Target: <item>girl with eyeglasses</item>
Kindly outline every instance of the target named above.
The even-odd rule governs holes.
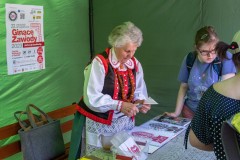
[[[187,140],[189,131],[189,136],[190,144],[195,147],[202,150],[209,151],[214,151],[216,156],[217,160],[227,160],[240,159],[238,158],[230,158],[231,156],[235,156],[234,152],[235,148],[233,143],[230,150],[226,150],[224,143],[222,139],[221,129],[223,122],[229,119],[234,115],[240,111],[240,73],[239,75],[240,67],[240,51],[237,44],[240,44],[240,30],[235,35],[233,39],[233,44],[229,45],[223,42],[218,42],[216,49],[218,52],[219,56],[225,57],[229,53],[225,50],[231,50],[232,58],[238,72],[234,77],[228,79],[214,84],[210,86],[201,99],[199,105],[190,125],[186,133],[185,143]],[[236,139],[239,147],[240,141],[240,135],[236,134]],[[229,139],[225,139],[228,141],[231,139],[229,135],[223,135],[225,136],[229,136]]]
[[[206,90],[213,84],[220,80],[224,80],[234,76],[236,71],[234,64],[232,60],[232,56],[228,51],[225,57],[219,57],[215,49],[216,45],[219,41],[217,34],[212,26],[205,26],[197,31],[195,38],[195,50],[192,54],[196,57],[190,70],[188,70],[187,59],[188,56],[186,55],[182,62],[182,64],[179,72],[178,79],[181,82],[176,103],[176,107],[174,112],[165,112],[165,114],[171,117],[178,117],[182,113],[183,117],[191,119],[196,111],[199,101]],[[217,72],[216,72],[214,64],[217,58],[219,58],[221,76],[220,78]]]

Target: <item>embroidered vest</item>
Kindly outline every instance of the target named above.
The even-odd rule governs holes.
[[[110,50],[108,47],[103,53],[96,55],[97,56],[100,58],[104,66],[105,72],[105,77],[104,84],[102,92],[103,94],[107,94],[111,96],[114,99],[118,100],[122,100],[121,92],[120,88],[118,91],[116,88],[116,74],[113,67],[111,65],[108,58]],[[110,110],[104,113],[97,112],[93,111],[87,107],[87,106],[84,102],[82,97],[80,101],[78,104],[77,110],[83,115],[97,122],[104,124],[111,125],[112,120],[113,116],[114,110]],[[134,76],[134,79],[136,79],[136,73],[138,69],[137,68],[136,61],[134,57],[132,57],[132,59],[134,63],[134,68],[131,70]],[[130,83],[128,83],[128,87],[130,85]],[[130,88],[130,87],[127,88],[131,89]]]

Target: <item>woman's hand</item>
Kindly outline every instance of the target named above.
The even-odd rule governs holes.
[[[144,104],[144,100],[137,100],[136,99],[135,104],[141,104],[141,108],[140,106],[139,110],[141,113],[146,113],[151,109],[151,105],[149,104]]]
[[[121,108],[120,112],[121,111],[125,115],[129,117],[135,116],[139,111],[140,110],[136,107],[137,105],[138,104],[134,104],[127,102],[123,102]]]
[[[162,115],[167,115],[167,116],[175,118],[179,116],[177,113],[173,112],[166,112]]]

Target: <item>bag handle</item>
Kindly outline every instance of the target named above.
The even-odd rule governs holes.
[[[25,111],[16,111],[14,114],[15,119],[16,119],[23,130],[26,131],[31,130],[29,129],[33,128],[24,121],[22,121],[21,116],[24,114],[28,115],[27,114],[27,112]]]
[[[35,128],[42,125],[53,121],[47,114],[40,109],[34,105],[33,104],[29,104],[26,109],[26,110],[28,117],[30,123],[33,128]],[[41,120],[36,119],[36,118],[32,112],[31,108],[33,108],[39,112],[41,117]]]

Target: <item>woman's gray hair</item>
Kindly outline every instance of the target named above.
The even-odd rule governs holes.
[[[142,33],[142,31],[131,22],[124,22],[124,23],[120,25],[115,27],[110,34],[108,38],[108,40],[109,44],[113,47],[121,47],[128,43],[133,43],[137,44],[138,48],[140,46],[143,40]]]

